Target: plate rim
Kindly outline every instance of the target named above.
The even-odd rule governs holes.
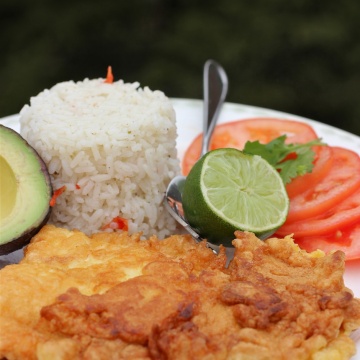
[[[230,111],[232,107],[236,110],[243,107],[249,110],[255,110],[261,112],[273,113],[274,116],[278,115],[284,118],[289,116],[293,119],[302,121],[308,123],[327,128],[333,131],[341,133],[344,135],[356,138],[360,140],[360,136],[348,131],[329,124],[324,123],[314,119],[305,117],[301,115],[297,115],[280,110],[272,109],[260,106],[251,105],[227,101],[224,103],[223,108],[226,111]],[[188,98],[170,97],[169,99],[175,106],[184,105],[184,103],[192,104],[197,107],[202,106],[204,100],[193,98],[195,99]],[[19,118],[21,113],[11,114],[0,118],[0,122],[13,121]],[[229,122],[236,121],[237,119],[229,120]]]

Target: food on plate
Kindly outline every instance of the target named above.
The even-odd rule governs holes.
[[[299,194],[308,189],[310,185],[315,184],[322,180],[328,172],[329,172],[333,165],[332,146],[316,146],[311,149],[315,152],[314,165],[311,172],[305,174],[292,179],[292,181],[286,185],[287,192],[289,197],[293,197]]]
[[[36,149],[47,165],[55,191],[65,190],[54,201],[50,222],[70,229],[76,228],[90,234],[103,228],[111,229],[119,223],[115,220],[121,218],[126,221],[130,232],[142,231],[145,237],[155,234],[161,238],[168,235],[176,230],[176,223],[164,208],[162,202],[164,192],[171,178],[181,172],[175,143],[177,134],[175,112],[169,99],[160,91],[152,91],[147,87],[141,88],[138,83],[125,83],[121,80],[113,82],[111,70],[106,79],[87,79],[77,82],[69,81],[60,83],[31,98],[30,105],[25,105],[20,114],[21,135]]]
[[[31,237],[35,235],[46,222],[48,220],[51,211],[49,203],[52,195],[52,188],[49,175],[46,166],[41,158],[33,148],[15,131],[7,127],[0,125],[0,142],[1,146],[0,155],[0,195],[1,199],[0,206],[0,255],[9,253],[22,247],[30,241]]]
[[[198,161],[191,170],[186,179],[182,196],[183,208],[186,220],[201,236],[214,244],[222,244],[230,247],[236,230],[251,231],[261,238],[269,237],[285,222],[289,207],[289,202],[284,183],[276,169],[260,156],[246,154],[238,149],[226,148],[218,149],[209,152]]]
[[[293,222],[287,223],[277,230],[277,235],[282,237],[282,234],[293,234],[296,242],[304,249],[308,251],[312,251],[318,248],[326,252],[333,250],[340,250],[344,251],[346,255],[346,259],[350,260],[360,258],[360,187],[357,191],[323,213],[311,218]]]
[[[316,216],[303,220],[292,222],[286,222],[277,232],[279,235],[284,236],[293,233],[297,237],[301,237],[319,235],[325,235],[331,233],[336,234],[340,229],[347,228],[355,224],[360,224],[360,186],[357,191],[328,209],[328,210],[321,213]]]
[[[343,251],[346,255],[346,260],[354,260],[360,258],[360,223],[355,223],[352,225],[347,227],[341,228],[334,232],[330,232],[326,234],[320,235],[316,235],[300,237],[298,235],[296,238],[296,243],[303,249],[310,252],[321,248],[324,252],[328,253],[335,250],[339,250]]]
[[[291,183],[293,179],[311,172],[314,166],[315,154],[312,148],[315,146],[323,145],[323,143],[318,139],[302,144],[286,144],[287,135],[283,135],[276,138],[265,144],[261,144],[258,140],[253,142],[249,141],[245,144],[243,151],[249,154],[258,155],[263,158],[278,171],[280,176],[285,184]]]
[[[287,119],[282,119],[267,117],[261,117],[259,118],[252,118],[224,123],[217,125],[214,131],[210,147],[211,150],[219,148],[230,147],[243,150],[244,146],[247,141],[254,141],[258,140],[261,143],[267,143],[282,135],[287,135],[286,143],[305,143],[317,139],[316,133],[311,126],[303,122]],[[182,171],[184,175],[188,174],[191,168],[200,157],[202,134],[199,134],[192,142],[186,151],[182,163]]]
[[[360,204],[358,200],[358,194],[360,190],[360,155],[349,149],[331,145],[325,146],[312,146],[315,156],[311,172],[294,178],[285,186],[290,200],[290,209],[285,223],[277,231],[275,235],[280,237],[294,233],[294,239],[302,248],[313,250],[318,248],[327,252],[333,250],[340,249],[344,251],[348,260],[360,258],[360,239],[357,231],[353,229],[359,221]],[[289,129],[284,123],[284,133],[278,125],[278,119],[269,118],[263,118],[260,122],[256,119],[240,120],[219,125],[218,142],[214,142],[213,147],[237,147],[244,148],[247,141],[254,143],[254,137],[258,137],[260,143],[265,142],[269,147],[273,141],[272,136],[283,136]],[[316,133],[311,126],[298,121],[289,122],[295,128],[301,129],[305,125],[308,131],[304,132],[305,138],[301,139],[295,130],[291,135],[294,142],[312,141],[318,137]],[[186,172],[192,162],[194,151],[198,147],[196,138],[187,151],[183,160],[183,165]],[[251,132],[247,130],[252,121],[254,128]],[[272,133],[271,128],[276,129]],[[298,127],[294,124],[298,123]]]
[[[202,242],[197,244],[189,235],[175,235],[160,241],[155,236],[142,242],[138,233],[129,236],[125,233],[98,233],[89,237],[78,231],[71,231],[47,225],[32,239],[20,264],[10,265],[0,271],[2,286],[0,301],[0,319],[2,330],[0,337],[0,358],[17,359],[109,359],[114,358],[131,359],[209,359],[251,358],[302,359],[348,359],[355,353],[355,346],[349,335],[355,329],[360,327],[360,302],[343,284],[344,256],[340,251],[325,256],[320,250],[309,254],[299,249],[289,236],[283,239],[272,238],[262,242],[251,233],[237,232],[234,242],[236,253],[229,267],[225,267],[226,259],[224,248],[218,256]]]
[[[306,250],[318,248],[327,252],[333,250],[340,249],[345,252],[347,261],[360,258],[360,241],[359,232],[354,229],[360,222],[360,158],[358,154],[344,148],[332,147],[332,166],[322,179],[314,182],[308,182],[308,188],[301,192],[290,197],[290,206],[289,215],[285,223],[277,231],[276,236],[282,236],[293,233],[295,242]]]
[[[324,252],[328,253],[335,250],[339,250],[343,251],[346,255],[346,260],[354,260],[360,258],[360,223],[356,223],[353,225],[345,228],[341,228],[334,233],[331,233],[323,235],[316,235],[305,237],[297,237],[296,242],[304,249],[308,251],[314,251],[314,249],[323,249]]]
[[[323,179],[313,184],[309,184],[308,188],[298,195],[291,198],[290,207],[287,221],[291,222],[313,217],[319,215],[337,205],[340,201],[353,194],[356,190],[360,188],[360,158],[358,154],[350,150],[339,147],[332,147],[333,164],[330,170]]]

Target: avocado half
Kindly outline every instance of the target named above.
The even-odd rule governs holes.
[[[7,254],[20,248],[27,244],[30,240],[48,220],[51,212],[51,208],[49,204],[52,196],[52,189],[50,177],[45,164],[36,151],[15,131],[7,127],[0,125],[0,255]]]

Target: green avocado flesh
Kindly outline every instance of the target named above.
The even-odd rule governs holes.
[[[31,237],[35,235],[47,221],[50,215],[51,209],[49,205],[52,194],[52,189],[49,175],[44,163],[37,153],[18,133],[7,127],[0,125],[0,255],[6,254],[22,247],[30,241]]]

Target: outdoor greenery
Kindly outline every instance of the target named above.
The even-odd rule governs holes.
[[[0,61],[0,117],[17,113],[31,97],[61,81],[105,77],[107,65],[112,65],[115,79],[121,78],[128,82],[139,81],[144,86],[164,91],[169,97],[202,98],[202,67],[207,58],[213,58],[222,64],[228,73],[230,81],[228,101],[271,108],[297,114],[339,127],[360,135],[360,2],[355,0],[334,1],[298,0],[161,0],[64,0],[60,1],[38,0],[2,0],[0,15],[1,30],[0,35],[1,54]]]

